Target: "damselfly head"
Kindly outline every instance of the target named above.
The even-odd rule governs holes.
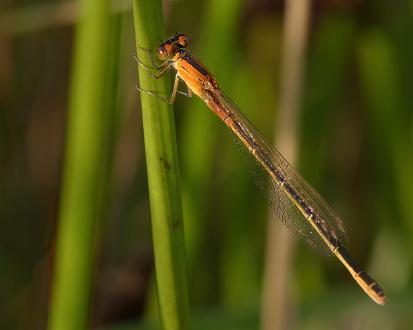
[[[169,39],[164,42],[158,47],[156,52],[159,59],[162,60],[166,60],[174,56],[175,53],[179,50],[187,47],[190,41],[190,38],[185,34],[180,33],[182,34],[177,34],[173,37]]]

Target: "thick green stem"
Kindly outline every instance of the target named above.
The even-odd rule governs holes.
[[[141,98],[144,134],[152,223],[153,238],[159,306],[161,321],[164,329],[185,329],[189,328],[188,313],[188,290],[181,201],[177,152],[174,121],[172,108],[156,97],[141,92]],[[137,54],[141,60],[149,64],[151,63],[147,52],[140,50],[139,46],[146,49],[153,49],[160,40],[164,38],[164,26],[162,14],[161,0],[134,0],[134,20],[137,45]],[[167,77],[155,80],[143,69],[139,68],[139,82],[142,89],[164,93],[168,97],[171,89]]]
[[[108,164],[105,155],[108,117],[105,112],[110,110],[105,104],[105,85],[107,74],[108,37],[110,23],[109,8],[110,2],[106,0],[82,0],[80,5],[82,15],[76,32],[74,61],[69,110],[65,160],[59,219],[56,257],[51,309],[49,321],[49,329],[88,329],[91,286],[96,242],[97,226],[100,213],[102,193],[101,170]]]

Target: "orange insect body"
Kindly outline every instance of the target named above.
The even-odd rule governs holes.
[[[221,91],[214,77],[202,63],[191,55],[186,49],[190,38],[184,34],[177,34],[160,45],[157,50],[158,57],[165,62],[158,68],[158,75],[152,75],[156,78],[161,76],[172,66],[177,72],[171,99],[165,102],[173,103],[177,92],[190,96],[192,92],[201,98],[208,106],[233,132],[237,138],[253,157],[255,162],[271,182],[272,203],[274,212],[288,225],[303,220],[308,229],[303,238],[312,245],[315,239],[319,239],[322,245],[326,248],[340,260],[363,290],[377,303],[382,305],[387,301],[382,289],[374,279],[369,275],[355,262],[342,243],[341,238],[337,234],[344,235],[344,230],[339,219],[319,194],[299,176],[278,151],[269,144],[237,108]],[[188,88],[188,94],[178,91],[178,84],[180,79],[184,81]],[[292,209],[299,212],[291,212]]]

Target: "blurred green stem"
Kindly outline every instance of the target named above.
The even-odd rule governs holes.
[[[172,107],[152,95],[141,93],[141,98],[144,134],[150,201],[155,262],[158,293],[158,302],[161,320],[164,329],[189,329],[188,312],[188,289],[181,199],[175,129]],[[135,32],[137,43],[137,55],[145,62],[149,62],[148,54],[138,48],[152,49],[160,40],[164,39],[164,28],[161,1],[157,0],[133,0]],[[169,96],[171,90],[169,80],[165,78],[155,80],[139,67],[139,81],[141,89],[162,92]]]
[[[305,62],[305,54],[308,32],[308,24],[310,17],[310,0],[288,0],[286,6],[283,28],[283,50],[281,60],[281,66],[279,116],[277,127],[276,143],[280,151],[293,165],[296,161],[298,150],[298,122],[302,100],[303,73]],[[292,235],[282,226],[271,211],[269,218],[267,237],[266,255],[264,277],[261,316],[261,330],[286,329],[291,312],[288,290],[291,274],[291,266],[295,245]]]
[[[101,174],[103,169],[107,164],[105,157],[107,130],[109,126],[106,122],[111,116],[106,116],[104,109],[110,109],[104,105],[105,95],[105,82],[107,77],[108,35],[110,25],[109,8],[110,1],[104,0],[82,0],[80,5],[82,14],[76,33],[74,63],[71,87],[70,104],[62,193],[60,209],[55,274],[49,325],[49,329],[87,329],[90,303],[91,281],[93,269],[93,260],[96,242],[97,225],[100,212],[102,193]]]

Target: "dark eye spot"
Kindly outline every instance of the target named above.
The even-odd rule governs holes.
[[[159,46],[157,49],[157,54],[160,55],[165,55],[166,51],[165,47],[163,46]]]

